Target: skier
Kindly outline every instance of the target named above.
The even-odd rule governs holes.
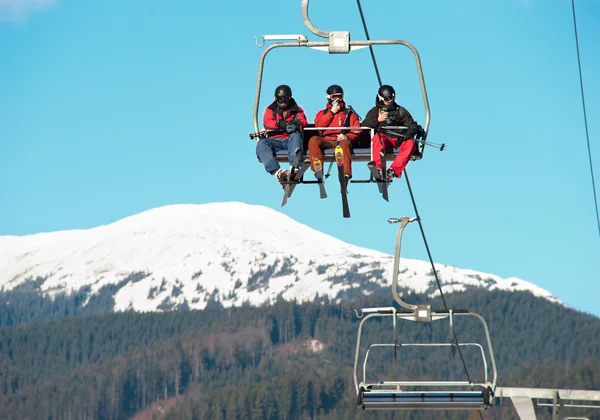
[[[296,148],[302,149],[295,165],[300,166],[303,160],[303,143],[302,130],[308,123],[304,112],[292,96],[292,89],[287,85],[280,85],[275,89],[274,100],[265,110],[263,121],[264,128],[269,131],[269,136],[258,141],[256,147],[256,153],[268,173],[272,174],[281,182],[288,181],[291,170],[295,171],[298,168],[293,168]],[[282,169],[276,159],[274,154],[280,150],[287,150],[290,170]]]
[[[360,127],[360,123],[357,114],[353,111],[351,107],[346,107],[344,100],[344,92],[341,86],[335,84],[328,87],[326,91],[327,104],[325,109],[319,111],[315,117],[314,122],[316,127],[334,127],[334,128],[320,132],[318,136],[312,136],[309,141],[308,146],[309,157],[311,164],[311,169],[315,172],[315,163],[317,163],[317,170],[320,170],[323,157],[322,149],[335,148],[338,141],[343,151],[343,159],[344,175],[347,181],[352,177],[351,156],[352,142],[359,137],[361,129],[344,130],[339,127]]]
[[[371,109],[367,114],[363,122],[364,126],[375,128],[376,132],[372,138],[371,144],[372,156],[373,160],[369,165],[375,164],[378,169],[381,179],[388,181],[392,181],[394,177],[400,178],[416,146],[416,143],[413,138],[419,131],[418,125],[414,120],[408,110],[396,103],[396,96],[394,88],[389,85],[382,85],[378,91],[376,99],[376,106]],[[387,146],[399,147],[399,151],[393,162],[387,170],[385,174],[380,173],[382,166],[379,152]],[[403,126],[407,127],[406,132],[402,135],[392,130],[385,130],[384,126]]]

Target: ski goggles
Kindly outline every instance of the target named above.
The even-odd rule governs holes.
[[[276,99],[278,104],[284,104],[290,101],[291,97],[289,96],[277,96]]]
[[[387,102],[390,103],[394,101],[395,100],[395,96],[388,97],[384,97],[378,94],[378,99],[383,102]]]

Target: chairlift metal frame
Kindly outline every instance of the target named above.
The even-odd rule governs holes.
[[[263,73],[265,59],[268,53],[277,48],[302,47],[325,51],[331,54],[347,54],[354,50],[380,45],[401,45],[410,49],[415,57],[416,64],[425,111],[425,121],[421,138],[418,142],[417,151],[410,159],[415,160],[421,159],[426,141],[430,123],[430,109],[420,58],[418,51],[412,44],[403,40],[377,40],[351,41],[349,31],[333,31],[329,32],[318,29],[312,24],[308,15],[308,8],[309,0],[302,0],[302,14],[303,20],[308,29],[319,37],[328,38],[328,42],[311,42],[302,34],[262,35],[261,43],[255,36],[256,45],[262,48],[267,41],[287,40],[291,42],[279,42],[268,46],[261,55],[259,62],[254,109],[253,121],[255,133],[260,133],[259,122],[259,106],[261,94]],[[362,153],[358,156],[358,160],[367,160],[366,154]],[[441,146],[434,143],[428,143],[436,148]],[[360,127],[364,130],[372,130],[368,127]],[[308,128],[312,131],[317,129],[313,127]],[[258,141],[260,136],[253,137]]]

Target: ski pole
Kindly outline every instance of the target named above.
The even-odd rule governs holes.
[[[413,139],[414,141],[422,143],[428,146],[429,146],[440,149],[440,151],[443,151],[446,147],[445,143],[440,144],[432,142],[427,141],[422,139]]]

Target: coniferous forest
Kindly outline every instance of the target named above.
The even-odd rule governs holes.
[[[281,301],[269,306],[229,308],[215,307],[201,311],[181,310],[159,313],[109,313],[111,301],[99,299],[86,305],[78,295],[42,298],[31,291],[0,293],[0,419],[367,419],[516,419],[516,414],[509,399],[482,413],[442,411],[365,412],[357,407],[353,370],[358,323],[354,308],[390,306],[391,299],[387,290],[350,302],[335,303],[322,299],[303,304]],[[484,316],[489,326],[498,369],[498,386],[585,389],[600,390],[600,319],[535,297],[528,292],[472,291],[445,296],[452,309],[466,309]],[[465,370],[455,352],[448,348],[427,352],[407,348],[401,350],[395,363],[390,350],[373,356],[371,374],[389,379],[465,379]],[[437,321],[430,324],[398,323],[399,342],[450,342],[447,322]],[[363,333],[363,343],[394,341],[390,319],[370,321]],[[458,341],[484,343],[485,337],[480,324],[455,317],[455,330]],[[463,352],[469,377],[481,380],[482,364],[476,353]],[[599,418],[600,411],[566,409],[561,410],[561,418],[571,415]],[[537,409],[538,418],[551,419],[551,410]],[[430,301],[423,296],[411,295],[406,300],[415,303]],[[438,299],[431,304],[434,309],[444,308]]]

